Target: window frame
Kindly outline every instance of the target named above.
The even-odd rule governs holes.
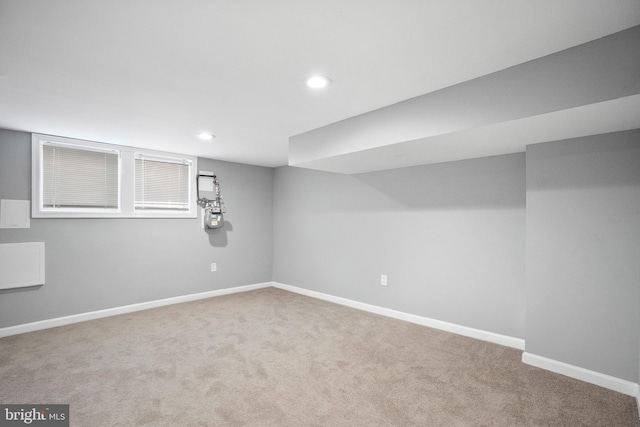
[[[195,180],[197,165],[197,157],[127,146],[118,145],[33,133],[32,138],[32,218],[197,218],[197,200]],[[119,153],[119,175],[118,180],[119,208],[115,210],[108,208],[47,208],[43,207],[44,198],[43,193],[43,144],[65,146],[70,148],[83,149],[94,151],[115,151]],[[135,159],[137,155],[141,155],[166,160],[172,162],[181,162],[187,164],[189,168],[189,195],[188,210],[150,209],[137,210],[134,206],[135,188]]]

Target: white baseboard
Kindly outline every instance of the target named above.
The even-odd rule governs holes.
[[[638,412],[639,420],[640,418],[640,384],[637,384],[636,387],[636,399]]]
[[[276,282],[273,282],[273,287],[347,306],[369,312],[421,325],[510,347],[520,350],[524,350],[525,340],[463,326],[429,318],[397,311],[344,298]],[[531,354],[524,352],[522,356],[522,361],[527,364],[603,387],[628,395],[636,397],[639,406],[638,410],[640,416],[640,389],[638,384],[611,376]]]
[[[521,339],[476,329],[442,321],[389,309],[323,293],[280,283],[273,281],[273,287],[316,298],[377,314],[449,332],[513,348],[520,350],[524,350],[525,341]]]
[[[530,365],[586,382],[616,391],[640,399],[638,388],[638,384],[625,380],[572,365],[562,362],[525,352],[522,354],[522,362]]]
[[[101,310],[23,324],[8,327],[0,328],[0,338],[30,332],[91,320],[139,311],[186,302],[243,292],[272,287],[327,301],[381,315],[477,339],[502,345],[524,351],[525,341],[521,339],[476,329],[438,320],[397,311],[319,292],[275,282],[261,283],[192,294]],[[638,411],[640,417],[640,388],[638,384],[611,376],[532,354],[524,352],[522,356],[522,362],[534,366],[616,391],[636,398],[638,403]]]
[[[0,328],[0,338],[35,331],[81,322],[96,319],[134,312],[175,304],[231,294],[255,290],[272,286],[271,282],[262,283],[235,287],[180,296],[106,309],[67,316],[7,327]]]

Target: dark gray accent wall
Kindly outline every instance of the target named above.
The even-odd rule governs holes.
[[[527,278],[526,352],[634,382],[638,381],[638,363],[640,322],[640,130],[636,130],[528,146],[526,154],[527,182]]]
[[[0,243],[42,241],[46,244],[46,282],[45,286],[0,291],[0,327],[4,327],[63,316],[219,289],[271,281],[272,276],[273,230],[273,169],[199,158],[199,169],[217,173],[227,208],[225,227],[219,230],[205,231],[201,226],[201,218],[195,219],[31,219],[31,229],[0,229]],[[31,133],[0,130],[0,198],[30,200]],[[210,272],[210,262],[217,262],[218,272]]]
[[[392,309],[518,338],[524,338],[525,304],[524,266],[525,234],[525,161],[523,153],[354,175],[346,175],[289,167],[276,168],[274,198],[274,281]],[[388,275],[388,286],[380,286],[380,274]]]

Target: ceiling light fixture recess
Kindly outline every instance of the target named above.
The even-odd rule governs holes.
[[[331,83],[331,79],[325,76],[319,75],[316,75],[309,77],[306,82],[307,86],[308,86],[315,89],[322,88],[329,86]]]
[[[215,135],[213,135],[209,133],[204,132],[197,135],[200,139],[207,141],[211,140],[215,138]]]

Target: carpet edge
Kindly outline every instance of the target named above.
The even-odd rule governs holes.
[[[639,399],[638,384],[633,382],[612,376],[583,368],[523,351],[522,360],[523,363],[553,372],[559,374],[586,382],[628,395]]]
[[[82,313],[66,316],[22,324],[0,328],[0,338],[61,326],[97,319],[170,305],[226,295],[271,287],[273,282],[265,282],[255,284],[226,288],[198,293],[184,295],[139,303]]]
[[[522,339],[473,328],[412,314],[398,311],[336,296],[293,286],[277,282],[273,282],[273,287],[281,289],[350,307],[396,319],[429,327],[501,345],[519,350],[524,350],[526,342]]]

